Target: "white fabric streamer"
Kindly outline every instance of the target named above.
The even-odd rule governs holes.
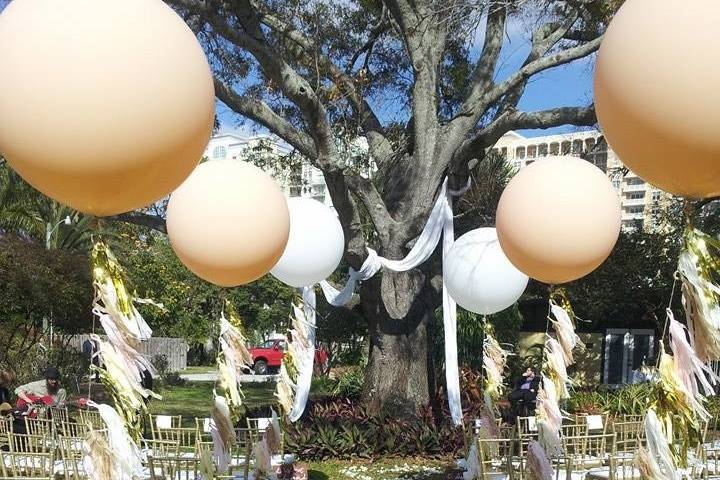
[[[293,407],[289,417],[291,422],[298,421],[304,412],[311,386],[314,366],[316,331],[316,295],[313,287],[303,287],[302,292],[304,306],[302,310],[294,306],[294,317],[298,322],[292,334],[293,347],[295,354],[295,361],[298,372]],[[297,335],[299,329],[303,329],[303,335]]]
[[[443,257],[447,254],[455,240],[452,205],[451,198],[465,193],[470,188],[470,180],[462,190],[455,191],[448,189],[448,181],[446,178],[424,228],[406,257],[401,260],[391,260],[381,257],[372,249],[368,248],[368,256],[359,271],[349,270],[347,284],[339,291],[326,281],[321,281],[320,285],[327,300],[333,306],[344,306],[349,302],[359,281],[368,280],[383,268],[397,272],[409,271],[429,259],[435,250],[442,235],[443,239]],[[461,425],[463,417],[460,394],[460,386],[457,355],[457,327],[456,304],[443,284],[443,319],[445,335],[446,379],[449,405],[454,425]],[[303,399],[298,393],[295,404],[297,408],[301,401],[303,410],[307,395]],[[306,306],[314,311],[316,303],[305,300]],[[299,418],[299,415],[293,415],[290,420],[294,422],[293,417]]]

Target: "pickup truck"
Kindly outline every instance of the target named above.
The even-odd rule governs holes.
[[[284,351],[286,348],[286,343],[284,339],[275,339],[266,341],[257,347],[250,348],[248,351],[252,355],[254,363],[253,370],[256,375],[265,375],[271,372],[275,372],[279,371],[282,362]]]
[[[256,375],[265,375],[278,372],[282,363],[284,352],[286,348],[286,341],[282,339],[265,340],[260,346],[247,349],[253,358],[253,370]],[[315,353],[315,367],[321,373],[326,371],[328,362],[328,355],[326,350],[322,347],[317,347]]]

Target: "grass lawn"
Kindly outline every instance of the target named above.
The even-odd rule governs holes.
[[[214,382],[188,382],[182,386],[166,386],[161,388],[156,392],[164,398],[160,400],[152,400],[149,405],[150,414],[183,415],[183,424],[187,423],[189,427],[194,425],[194,417],[204,418],[209,416],[213,403],[213,393]],[[250,383],[242,385],[242,390],[245,396],[244,403],[249,408],[253,408],[265,406],[274,402],[275,382],[266,382],[264,383]]]
[[[452,466],[454,462],[450,460],[434,460],[419,458],[402,458],[396,459],[341,461],[330,461],[319,463],[310,463],[309,468],[309,480],[442,480],[446,478],[443,474],[448,466]]]

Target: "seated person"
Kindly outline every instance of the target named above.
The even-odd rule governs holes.
[[[65,406],[67,395],[65,389],[61,387],[58,370],[54,367],[48,367],[44,374],[44,380],[40,380],[23,385],[15,389],[15,393],[20,400],[27,404],[43,403],[48,406],[55,407],[61,407]]]
[[[541,379],[536,373],[534,367],[528,367],[521,377],[516,383],[515,388],[509,396],[509,400],[511,404],[511,413],[513,420],[519,416],[525,416],[534,410],[534,404],[540,384]]]

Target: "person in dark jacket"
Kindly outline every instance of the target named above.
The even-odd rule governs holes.
[[[519,416],[525,416],[534,411],[534,405],[540,385],[541,379],[536,373],[534,367],[528,367],[521,377],[515,382],[515,388],[509,396],[509,400],[511,404],[511,415],[513,419]]]

